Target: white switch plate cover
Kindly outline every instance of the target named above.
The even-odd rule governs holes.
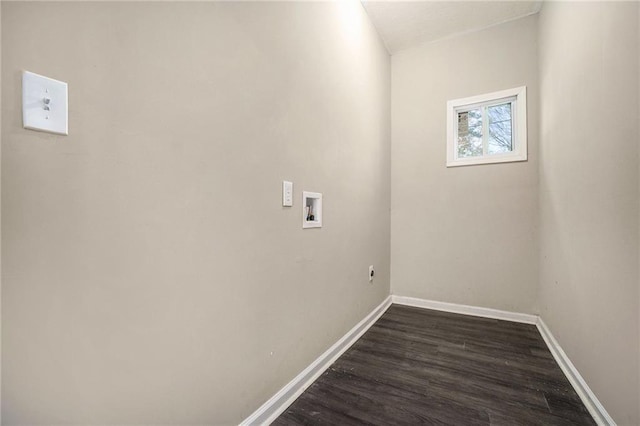
[[[294,206],[293,205],[293,183],[288,181],[283,181],[283,198],[282,205],[288,207]]]
[[[22,77],[22,91],[23,127],[27,129],[36,130],[64,135],[68,135],[68,87],[67,83],[56,80],[30,72],[24,71]]]

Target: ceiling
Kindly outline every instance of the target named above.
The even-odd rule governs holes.
[[[391,54],[419,44],[459,34],[477,30],[532,14],[540,10],[542,0],[530,1],[525,0],[517,1],[378,1],[361,0],[364,7]]]

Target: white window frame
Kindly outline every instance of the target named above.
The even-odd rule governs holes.
[[[470,97],[447,101],[447,167],[525,161],[527,160],[527,135],[526,86]],[[512,101],[512,135],[513,151],[506,153],[469,157],[458,158],[458,113],[482,107],[505,103]],[[483,139],[486,143],[488,132],[488,124],[483,119]]]

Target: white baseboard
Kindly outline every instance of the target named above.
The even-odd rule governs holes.
[[[239,424],[243,426],[256,425],[268,425],[287,409],[325,370],[353,344],[378,320],[391,304],[391,295],[384,300],[384,301],[319,357],[252,414]]]
[[[376,322],[389,307],[393,303],[402,305],[468,315],[536,325],[551,353],[580,398],[596,422],[600,425],[616,426],[615,422],[591,390],[552,334],[542,319],[536,315],[518,313],[487,308],[394,295],[390,295],[383,303],[376,308],[337,342],[257,410],[240,424],[241,426],[258,425],[268,425],[278,416],[340,356]]]
[[[395,295],[392,295],[392,302],[397,304],[435,310],[487,318],[503,320],[514,322],[530,324],[537,324],[538,316],[534,315],[499,310],[488,308],[436,301]]]
[[[616,426],[615,422],[607,412],[563,350],[542,319],[537,315],[510,312],[480,307],[435,301],[416,298],[392,295],[392,303],[422,308],[482,317],[536,325],[540,333],[553,356],[576,392],[598,425],[605,425]]]
[[[536,324],[538,329],[554,358],[580,398],[598,425],[607,425],[616,426],[615,422],[591,390],[585,381],[552,334],[540,316]]]

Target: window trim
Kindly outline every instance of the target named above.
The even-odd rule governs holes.
[[[499,91],[481,95],[447,101],[447,167],[451,167],[484,164],[525,161],[527,160],[527,136],[526,86]],[[457,141],[457,116],[458,112],[472,109],[481,105],[486,106],[491,104],[507,102],[511,98],[515,98],[512,104],[512,123],[513,151],[502,154],[485,155],[473,157],[458,158]]]

